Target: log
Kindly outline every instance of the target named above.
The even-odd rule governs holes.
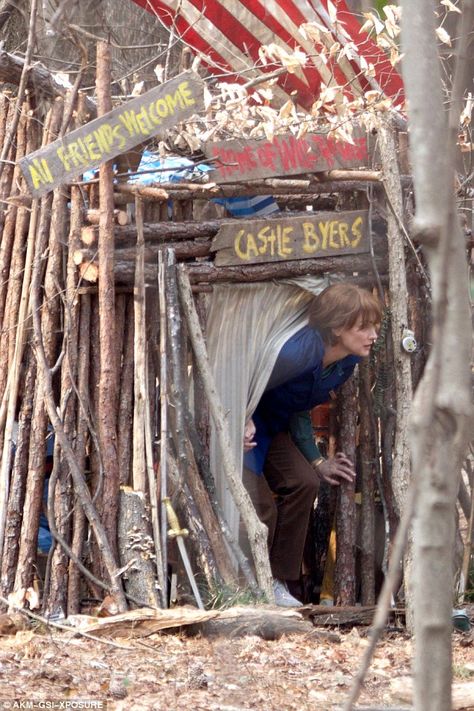
[[[116,185],[115,188],[119,193],[123,193],[137,197],[160,201],[164,201],[168,200],[169,196],[168,192],[161,187],[133,185],[124,183]]]
[[[118,540],[119,560],[122,571],[124,567],[123,580],[126,593],[142,603],[151,607],[160,607],[156,578],[156,567],[154,561],[154,543],[151,534],[150,519],[145,500],[145,494],[141,491],[134,491],[131,487],[124,486],[120,487],[118,526]]]
[[[323,605],[311,605],[301,609],[302,614],[312,620],[314,626],[335,626],[339,627],[368,626],[372,625],[376,609],[376,606],[346,606],[330,607]],[[394,608],[389,611],[388,624],[396,624],[399,620],[404,618],[404,610]]]
[[[146,340],[146,316],[144,271],[145,247],[143,233],[143,201],[137,197],[135,204],[137,227],[137,238],[135,266],[134,301],[134,395],[133,428],[132,479],[134,491],[146,492],[146,486],[145,423],[145,408],[146,404],[145,389],[147,375],[146,360],[147,345]]]
[[[87,443],[89,410],[88,405],[90,352],[89,344],[90,338],[91,296],[87,294],[80,298],[80,308],[77,386],[78,390],[79,406],[77,410],[76,439],[74,446],[74,452],[79,467],[82,471],[86,471],[86,447]],[[87,527],[85,513],[77,494],[74,495],[74,511],[71,548],[76,557],[81,560]],[[81,594],[81,580],[79,568],[70,559],[68,575],[67,614],[76,614],[80,612]]]
[[[131,219],[129,215],[126,210],[114,209],[113,213],[114,221],[117,224],[123,226],[131,224]],[[85,211],[85,220],[94,225],[98,225],[100,220],[100,210],[91,208]]]
[[[226,282],[234,283],[241,282],[245,283],[310,275],[317,275],[327,273],[331,274],[340,272],[348,276],[360,273],[367,276],[369,281],[373,280],[367,256],[363,255],[345,255],[338,257],[327,257],[318,259],[282,262],[269,264],[261,264],[237,266],[217,267],[210,263],[192,264],[187,269],[190,281],[195,283],[201,281],[209,283]],[[385,257],[377,257],[376,261],[379,272],[385,274],[387,265]]]
[[[345,275],[355,283],[367,287],[373,286],[375,280],[368,260],[364,260],[362,255],[352,257],[344,256],[314,260],[306,260],[239,266],[216,267],[212,262],[202,262],[188,263],[186,267],[192,286],[202,283],[209,284],[226,282],[231,283],[251,283],[276,279],[284,279],[312,275],[330,274],[339,273]],[[115,280],[118,285],[129,285],[133,283],[133,277],[134,269],[132,261],[115,261]],[[94,263],[84,262],[79,267],[83,278],[94,283],[98,279],[97,268]],[[152,286],[156,285],[157,275],[157,268],[155,264],[145,263],[144,271],[146,284]],[[386,281],[386,260],[382,257],[378,257],[377,262],[382,281]]]
[[[101,218],[99,228],[99,307],[100,357],[99,397],[98,406],[98,426],[101,454],[104,465],[104,477],[100,507],[100,514],[112,552],[116,557],[117,549],[117,520],[120,480],[118,466],[116,434],[117,419],[116,406],[118,399],[118,369],[115,332],[114,254],[113,197],[113,174],[112,161],[107,161],[99,167],[99,197]],[[96,80],[99,115],[104,115],[112,109],[110,90],[111,74],[110,76],[111,48],[106,42],[102,41],[97,44],[97,76]]]
[[[200,624],[191,626],[186,629],[187,635],[199,634],[207,638],[217,638],[236,639],[248,636],[256,636],[268,641],[280,640],[283,635],[298,634],[307,635],[310,639],[314,636],[327,641],[340,642],[340,636],[333,633],[318,633],[309,621],[292,617],[285,617],[270,610],[261,610],[231,618],[217,618],[202,622]]]
[[[167,243],[176,240],[212,239],[222,226],[235,224],[235,218],[228,217],[219,219],[202,221],[190,220],[180,222],[166,221],[144,223],[144,238],[147,245],[151,242]],[[115,227],[115,237],[117,247],[130,245],[135,246],[136,236],[136,225],[119,226]],[[93,224],[84,229],[84,244],[93,244],[97,242],[98,234],[98,227]],[[375,251],[384,254],[387,250],[386,237],[378,232],[373,236]],[[302,210],[293,212],[288,216],[295,217],[308,215],[308,213]]]
[[[335,593],[334,597],[336,605],[354,605],[356,601],[355,580],[356,521],[355,508],[355,479],[351,482],[342,480],[338,488],[338,500],[336,512],[336,532],[337,548],[335,572]],[[352,377],[341,387],[339,403],[340,407],[340,419],[339,448],[352,462],[355,469],[356,466],[357,395],[357,383],[356,378]]]
[[[133,403],[134,335],[134,305],[133,298],[123,293],[117,297],[126,299],[125,311],[124,330],[122,364],[120,380],[120,391],[117,432],[117,446],[120,476],[120,482],[123,486],[129,483],[132,459],[132,421]]]
[[[328,195],[333,193],[365,191],[367,187],[367,180],[361,179],[354,179],[324,180],[324,174],[320,180],[312,179],[300,180],[268,179],[264,181],[219,185],[212,183],[205,184],[191,183],[158,183],[160,190],[166,191],[170,199],[176,200],[193,198],[206,199],[213,199],[217,197],[227,197],[265,195],[273,195],[277,200],[279,194],[288,195],[311,195],[315,198],[319,195]],[[133,201],[133,196],[123,191],[115,193],[115,205],[123,205]],[[409,187],[413,184],[411,176],[401,176],[401,183],[403,187]],[[377,182],[371,182],[375,190],[382,189],[381,185]]]
[[[168,543],[167,532],[168,518],[165,502],[168,496],[168,466],[169,462],[168,451],[169,446],[168,441],[169,436],[168,423],[169,380],[168,371],[168,337],[165,272],[166,268],[165,255],[161,251],[158,256],[159,320],[159,357],[160,409],[160,424],[159,483],[160,487],[159,492],[160,512],[159,520],[161,525],[160,536],[160,545],[162,553],[162,576],[164,583],[161,592],[163,607],[167,607],[168,595],[167,577],[168,573],[168,558],[167,553]],[[156,525],[155,529],[158,534],[158,526]]]
[[[18,422],[18,432],[12,474],[5,529],[4,546],[1,567],[1,594],[5,597],[12,593],[18,559],[20,534],[24,505],[28,467],[28,455],[31,432],[31,421],[36,378],[36,363],[30,348],[27,353],[24,376],[24,392],[22,397]]]
[[[174,243],[166,243],[166,247],[174,250],[177,258],[181,260],[185,260],[203,257],[208,257],[211,253],[211,240],[201,241],[195,241],[186,241]],[[136,252],[136,247],[124,247],[115,249],[115,261],[118,263],[135,262]],[[84,262],[93,261],[96,257],[97,253],[97,249],[76,249],[74,255],[74,261],[78,265]],[[144,261],[151,263],[157,263],[158,252],[162,245],[153,244],[143,245],[143,255]]]
[[[27,588],[32,584],[37,551],[36,545],[43,495],[43,486],[45,470],[46,439],[48,419],[44,401],[44,373],[39,366],[33,407],[31,436],[29,454],[27,487],[20,542],[19,557],[15,580],[14,589]],[[39,276],[35,270],[42,270],[41,263],[44,254],[48,254],[44,284],[44,299],[41,310],[40,335],[45,356],[49,369],[54,365],[57,355],[60,303],[58,277],[62,269],[62,242],[64,238],[65,213],[67,208],[67,197],[58,189],[53,195],[51,209],[51,223],[47,222],[49,215],[45,215],[45,221],[40,220],[40,227],[36,236],[34,262],[31,288],[33,293]],[[50,128],[50,135],[55,136],[61,119],[62,108],[58,102],[55,106]],[[50,203],[47,198],[42,198],[41,213],[45,213]]]
[[[76,442],[76,414],[77,402],[75,389],[78,369],[79,333],[79,320],[80,304],[76,296],[78,273],[72,258],[75,245],[79,242],[81,225],[81,207],[82,197],[78,188],[71,187],[71,199],[69,249],[67,255],[66,287],[64,297],[64,317],[63,346],[64,358],[62,362],[60,381],[60,410],[63,421],[64,431],[70,442]],[[73,494],[70,484],[70,474],[67,462],[59,447],[55,447],[55,453],[53,471],[50,478],[48,497],[48,520],[52,520],[61,537],[70,545],[72,530],[71,514],[73,505]],[[51,616],[60,611],[66,616],[68,606],[67,594],[68,588],[64,583],[69,567],[69,558],[61,545],[56,545],[50,561],[49,589],[44,593],[43,608],[46,616]],[[64,223],[62,227],[64,233],[68,223]]]
[[[371,394],[370,369],[367,360],[359,363],[359,420],[359,439],[361,486],[361,503],[359,521],[360,559],[361,605],[375,605],[375,560],[374,556],[375,542],[375,514],[374,505],[375,483],[375,460],[377,455],[372,428],[373,406]]]

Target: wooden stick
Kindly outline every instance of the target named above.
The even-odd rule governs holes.
[[[1,567],[1,587],[2,595],[8,596],[13,590],[19,551],[19,544],[28,470],[28,454],[31,435],[33,402],[36,380],[36,362],[30,347],[27,354],[24,375],[24,390],[18,420],[18,435],[15,450],[15,456],[12,469],[10,492],[6,519],[4,545]]]
[[[113,214],[115,223],[122,226],[128,225],[131,223],[131,219],[128,214],[125,210],[114,209]],[[91,208],[85,211],[85,219],[93,225],[98,225],[100,221],[100,210]]]
[[[160,322],[160,342],[159,346],[160,354],[160,511],[161,541],[164,586],[162,590],[162,600],[164,608],[168,607],[168,595],[167,576],[168,572],[167,537],[167,513],[165,502],[168,495],[168,386],[167,329],[167,317],[165,285],[165,267],[163,251],[160,251],[158,257],[159,318]]]
[[[337,550],[335,572],[335,603],[342,606],[355,605],[355,520],[355,480],[350,482],[343,480],[338,488],[338,504],[336,512],[336,526]],[[351,377],[342,387],[340,393],[340,435],[339,448],[352,462],[355,468],[356,461],[357,394],[357,383],[355,378]]]
[[[176,277],[176,264],[172,250],[166,249],[168,265],[166,282],[167,294],[168,319],[172,373],[170,392],[174,415],[173,437],[177,454],[178,475],[182,481],[186,481],[191,490],[193,503],[202,522],[201,525],[189,509],[186,514],[193,523],[196,534],[194,543],[197,543],[202,567],[211,591],[218,584],[220,571],[223,570],[227,583],[235,582],[234,572],[214,518],[213,512],[198,473],[189,441],[185,420],[185,401],[188,388],[184,381],[184,370],[187,359],[180,340],[183,326],[179,307]]]
[[[159,501],[155,467],[153,453],[153,435],[151,417],[151,408],[149,388],[149,377],[145,378],[145,442],[146,468],[148,485],[153,537],[155,552],[155,564],[160,594],[161,607],[166,610],[167,606],[167,571],[164,566],[164,560],[167,560],[167,550],[163,551],[158,501]],[[145,367],[146,372],[148,375],[148,361],[146,360]]]
[[[208,360],[204,341],[193,301],[190,283],[182,264],[178,270],[178,281],[182,306],[188,325],[189,335],[200,371],[204,381],[211,412],[221,450],[224,471],[229,487],[247,530],[255,565],[258,583],[270,602],[275,601],[272,586],[272,577],[269,563],[267,545],[267,528],[258,518],[248,493],[242,483],[236,462],[234,461],[225,412],[220,401]]]
[[[18,402],[18,394],[20,383],[21,366],[25,345],[26,324],[35,240],[39,208],[39,203],[35,200],[24,259],[24,268],[23,279],[18,284],[18,295],[19,299],[14,305],[15,313],[11,312],[17,320],[16,325],[16,333],[12,330],[11,335],[15,335],[11,340],[13,348],[12,357],[8,358],[9,368],[9,377],[8,400],[4,433],[3,448],[0,471],[0,556],[3,550],[3,545],[7,507],[8,502],[10,469],[12,454],[12,434]],[[23,251],[19,246],[17,251]],[[12,321],[12,329],[15,322]],[[24,236],[20,233],[19,238]],[[17,268],[18,263],[14,263]]]
[[[127,607],[120,578],[117,574],[117,566],[103,526],[92,501],[83,471],[80,470],[69,441],[64,431],[63,423],[58,414],[53,393],[52,375],[45,352],[41,330],[41,326],[39,314],[39,295],[41,280],[41,262],[39,258],[42,253],[41,246],[37,244],[35,264],[32,281],[31,298],[34,333],[34,346],[38,364],[38,368],[42,378],[40,396],[45,405],[58,442],[68,461],[76,493],[80,500],[95,535],[109,577],[111,594],[113,594],[120,610],[125,611]]]
[[[79,405],[77,409],[76,437],[74,445],[74,453],[79,468],[84,472],[86,468],[86,449],[88,429],[88,395],[89,389],[90,335],[91,295],[82,295],[79,301],[80,309],[78,357],[77,392]],[[87,530],[87,520],[79,496],[75,492],[74,503],[74,514],[71,547],[73,552],[78,559],[82,559],[82,552]],[[67,615],[80,613],[81,589],[81,578],[79,570],[71,558],[68,569]],[[72,188],[72,196],[74,196],[74,188]]]
[[[146,338],[145,286],[144,273],[145,246],[143,231],[143,201],[137,197],[135,201],[135,210],[137,235],[135,269],[134,304],[134,396],[132,474],[133,488],[137,491],[146,492],[145,440],[145,386],[147,375],[145,366]]]
[[[75,245],[79,242],[81,225],[81,196],[78,188],[72,188],[71,199],[69,247],[67,258],[65,293],[63,297],[64,311],[63,349],[64,357],[62,363],[60,385],[61,390],[60,401],[60,411],[65,434],[71,442],[76,442],[77,407],[76,386],[78,367],[79,337],[79,322],[80,304],[76,296],[78,276],[72,257]],[[62,539],[69,545],[71,541],[73,494],[70,484],[70,476],[67,462],[59,447],[55,445],[53,470],[49,480],[48,503],[48,518],[52,531],[51,520]],[[68,554],[62,545],[56,545],[50,559],[50,572],[49,587],[43,599],[43,609],[49,617],[59,611],[66,615],[68,608],[67,596],[68,588],[64,583],[64,574],[69,564]],[[66,229],[66,222],[62,228]]]
[[[160,187],[152,187],[123,183],[115,186],[115,189],[120,193],[125,193],[137,197],[161,201],[166,201],[170,197],[167,191]]]
[[[377,455],[375,444],[373,440],[371,411],[373,407],[370,389],[370,369],[367,361],[361,361],[359,365],[359,429],[360,464],[361,472],[360,539],[360,547],[361,605],[375,605],[375,562],[374,558],[375,536],[375,513],[374,508],[375,478],[375,459]]]
[[[116,438],[117,417],[114,405],[117,401],[118,385],[118,364],[116,360],[114,272],[113,181],[113,170],[111,160],[99,166],[99,194],[100,208],[99,241],[99,309],[100,351],[100,368],[98,414],[98,426],[101,451],[104,467],[104,477],[101,512],[103,522],[111,548],[116,559],[117,518],[119,499],[119,478]],[[110,71],[111,53],[110,46],[105,42],[98,42],[97,47],[97,83],[98,114],[103,116],[113,108],[110,93]]]
[[[202,281],[208,283],[229,282],[229,283],[266,281],[273,279],[340,272],[349,276],[359,274],[367,275],[368,271],[367,258],[363,255],[347,255],[336,257],[325,257],[318,259],[297,260],[289,262],[279,262],[237,266],[216,267],[212,263],[190,264],[187,268],[190,280],[194,283]],[[385,274],[387,265],[385,257],[377,257],[376,262],[380,273]]]
[[[118,407],[117,442],[117,447],[121,485],[129,485],[132,468],[133,430],[134,379],[134,297],[124,293],[119,294],[116,289],[117,299],[125,299],[124,329],[122,363],[120,378],[120,395]]]

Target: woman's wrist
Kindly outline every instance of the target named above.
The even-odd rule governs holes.
[[[311,463],[312,467],[316,469],[327,460],[324,457],[320,456],[318,458],[314,459]]]

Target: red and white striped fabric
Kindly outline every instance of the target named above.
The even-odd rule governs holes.
[[[259,56],[260,46],[276,43],[288,51],[300,48],[310,57],[305,67],[293,74],[285,73],[279,80],[279,85],[284,94],[289,95],[302,107],[309,109],[317,96],[322,81],[326,86],[336,83],[349,86],[355,96],[370,88],[381,88],[387,96],[401,99],[403,90],[401,77],[392,66],[384,52],[364,33],[360,33],[360,24],[356,16],[349,11],[344,0],[332,0],[332,5],[337,8],[337,19],[358,49],[358,57],[325,64],[318,59],[314,44],[298,30],[305,23],[316,22],[330,30],[333,38],[343,46],[347,41],[331,20],[326,0],[132,0],[160,19],[167,28],[172,28],[185,42],[201,55],[211,73],[228,81],[242,82],[275,69],[275,65],[262,66]],[[367,80],[362,76],[358,59],[361,56],[375,67],[375,78]]]

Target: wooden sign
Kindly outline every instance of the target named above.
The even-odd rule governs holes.
[[[311,213],[301,216],[242,221],[230,221],[220,228],[212,244],[212,250],[216,252],[215,265],[234,265],[291,260],[296,260],[361,253],[369,251],[368,236],[368,211],[351,211],[349,212],[329,212]]]
[[[24,157],[19,163],[32,195],[37,197],[116,156],[125,152],[147,139],[162,133],[168,128],[202,110],[203,106],[203,82],[196,74],[186,72],[136,98],[131,100],[48,145]]]
[[[215,161],[215,169],[208,174],[212,181],[222,183],[270,177],[294,175],[311,172],[325,171],[336,168],[350,168],[368,165],[368,148],[365,134],[359,134],[354,138],[355,146],[346,142],[336,141],[325,134],[310,133],[298,138],[291,134],[275,136],[272,142],[265,140],[237,140],[209,143],[205,145],[204,150],[206,157]]]

